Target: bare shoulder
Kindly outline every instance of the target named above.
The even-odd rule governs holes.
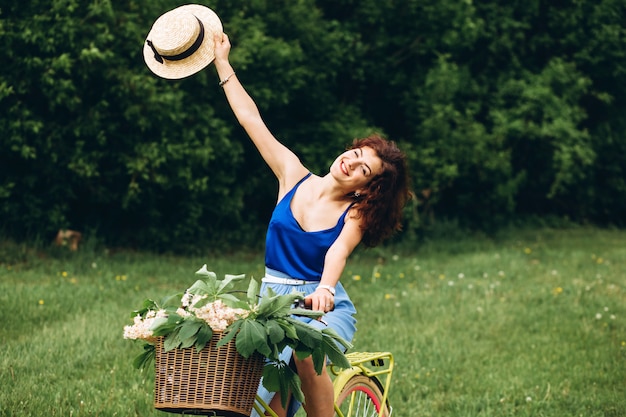
[[[284,168],[282,172],[282,176],[278,176],[279,184],[278,201],[301,180],[310,172],[300,161],[297,157],[295,160],[289,161],[285,161]]]

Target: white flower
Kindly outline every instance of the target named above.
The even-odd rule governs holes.
[[[226,305],[221,300],[217,300],[207,304],[199,308],[191,307],[190,309],[193,314],[200,319],[205,321],[214,331],[223,331],[236,320],[240,318],[245,318],[249,313],[249,311],[244,309],[232,308]]]
[[[153,332],[151,328],[156,318],[166,317],[166,312],[163,310],[155,311],[151,310],[146,313],[146,317],[144,319],[139,315],[135,316],[133,320],[133,325],[124,326],[124,338],[133,340],[140,339],[149,341],[153,339]]]
[[[192,305],[191,302],[192,296],[193,295],[188,292],[185,292],[181,299],[181,305],[184,307],[188,307]]]
[[[195,294],[195,295],[188,292],[185,292],[185,293],[181,299],[181,305],[184,307],[188,307],[195,306],[200,300],[208,298],[208,295],[201,295]]]
[[[181,307],[177,309],[176,314],[184,318],[185,317],[189,317],[192,315],[188,311]]]

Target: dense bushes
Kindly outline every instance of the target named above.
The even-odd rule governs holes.
[[[617,0],[570,2],[528,1],[421,1],[324,0],[280,1],[218,0],[205,3],[219,14],[234,44],[232,60],[241,80],[256,100],[270,128],[314,170],[321,173],[351,139],[376,130],[399,142],[410,155],[413,181],[420,202],[406,226],[415,232],[445,217],[468,227],[495,228],[527,215],[567,217],[573,221],[622,224],[626,214],[626,83],[626,4]],[[183,249],[220,242],[253,242],[261,237],[275,198],[276,182],[235,121],[217,84],[213,67],[186,80],[173,82],[155,78],[143,64],[140,50],[146,34],[157,15],[181,3],[171,1],[39,0],[0,7],[0,44],[6,56],[0,72],[0,225],[4,234],[16,238],[44,235],[65,226],[93,232],[111,244]]]

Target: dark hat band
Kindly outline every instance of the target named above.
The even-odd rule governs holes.
[[[155,60],[163,65],[163,59],[170,61],[178,61],[189,57],[195,53],[199,49],[202,44],[204,37],[205,32],[203,23],[195,15],[200,27],[200,31],[198,36],[194,43],[186,50],[180,54],[168,56],[166,55],[160,55],[154,46],[151,40],[147,40],[147,43],[153,51]]]

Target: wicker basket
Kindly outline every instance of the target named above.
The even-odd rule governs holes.
[[[202,351],[197,352],[195,348],[177,349],[165,352],[163,348],[163,338],[159,338],[156,347],[155,370],[155,408],[163,411],[182,414],[214,414],[227,417],[241,417],[250,415],[262,374],[264,362],[263,357],[258,355],[245,359],[237,352],[233,341],[219,348],[215,346],[222,336],[221,332],[214,332],[211,342]]]

